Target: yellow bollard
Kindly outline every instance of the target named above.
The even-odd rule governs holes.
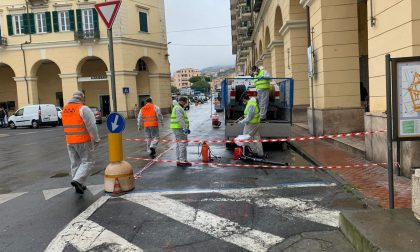
[[[109,154],[109,158],[110,164],[106,167],[104,179],[104,183],[105,191],[110,193],[117,192],[126,192],[130,191],[134,189],[134,178],[133,169],[131,165],[127,162],[123,160],[122,135],[122,133],[108,133]]]
[[[110,133],[108,134],[109,154],[109,161],[112,162],[119,162],[123,161],[123,157],[122,140],[122,133]]]

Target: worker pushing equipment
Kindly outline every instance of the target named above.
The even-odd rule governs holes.
[[[255,65],[251,68],[252,76],[253,76],[257,91],[257,95],[258,103],[260,111],[260,120],[264,122],[267,118],[267,113],[269,102],[270,85],[270,81],[269,78],[272,78],[271,77],[267,71],[261,66],[258,69]]]
[[[138,127],[140,131],[144,127],[144,134],[147,141],[147,151],[150,155],[151,158],[155,158],[157,145],[158,145],[159,135],[159,123],[163,125],[163,116],[158,106],[154,105],[152,100],[150,97],[146,99],[146,105],[142,107],[138,115]]]
[[[246,106],[244,113],[244,119],[238,122],[244,125],[243,134],[251,136],[250,140],[259,140],[261,139],[259,130],[260,126],[260,110],[255,98],[250,98],[248,95],[244,94],[242,98],[242,101]],[[251,147],[252,152],[256,154],[259,158],[264,156],[262,142],[254,142],[249,144],[250,149]]]

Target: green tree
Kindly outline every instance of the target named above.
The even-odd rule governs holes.
[[[189,82],[194,83],[195,83],[201,80],[203,78],[200,76],[194,76],[190,78],[189,81]]]
[[[176,87],[171,85],[171,93],[173,94],[175,94],[179,93],[179,89]]]
[[[210,90],[210,84],[203,78],[198,81],[193,83],[191,87],[192,89],[196,91],[207,92]]]

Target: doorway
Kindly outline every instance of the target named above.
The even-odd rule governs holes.
[[[139,95],[138,98],[139,104],[138,102],[139,106],[139,110],[140,109],[146,104],[146,99],[150,97],[150,95]]]
[[[101,95],[100,98],[100,107],[102,112],[102,116],[108,116],[110,113],[110,96],[108,95]]]

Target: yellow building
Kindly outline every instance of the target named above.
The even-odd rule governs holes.
[[[177,71],[175,73],[173,77],[173,81],[172,84],[173,86],[178,88],[179,89],[183,88],[187,88],[191,87],[192,84],[189,81],[190,78],[196,76],[201,76],[201,71],[197,69],[189,68],[185,68]]]
[[[1,0],[0,5],[1,44],[0,53],[0,105],[7,106],[11,111],[28,104],[48,103],[63,106],[75,90],[85,91],[87,105],[101,108],[104,115],[108,114],[112,106],[109,64],[107,30],[94,8],[95,4],[105,2],[104,0],[89,1],[63,0]],[[113,27],[117,99],[117,111],[132,115],[136,105],[140,105],[147,97],[152,96],[156,104],[166,111],[170,109],[170,75],[167,48],[164,7],[164,0],[153,1],[153,5],[148,0],[123,0]],[[129,92],[126,96],[122,91],[123,87],[129,87]]]
[[[416,29],[419,24],[420,1],[416,0],[231,0],[231,9],[233,52],[236,56],[236,72],[247,74],[252,65],[262,65],[275,77],[291,77],[295,79],[295,101],[294,122],[307,122],[311,132],[317,135],[378,130],[386,129],[385,64],[385,54],[390,53],[392,57],[420,56],[420,38]],[[366,136],[366,157],[376,162],[386,162],[386,135]],[[403,173],[407,175],[411,174],[411,168],[420,166],[420,159],[417,154],[420,144],[412,142],[401,144],[404,151],[402,162]]]

